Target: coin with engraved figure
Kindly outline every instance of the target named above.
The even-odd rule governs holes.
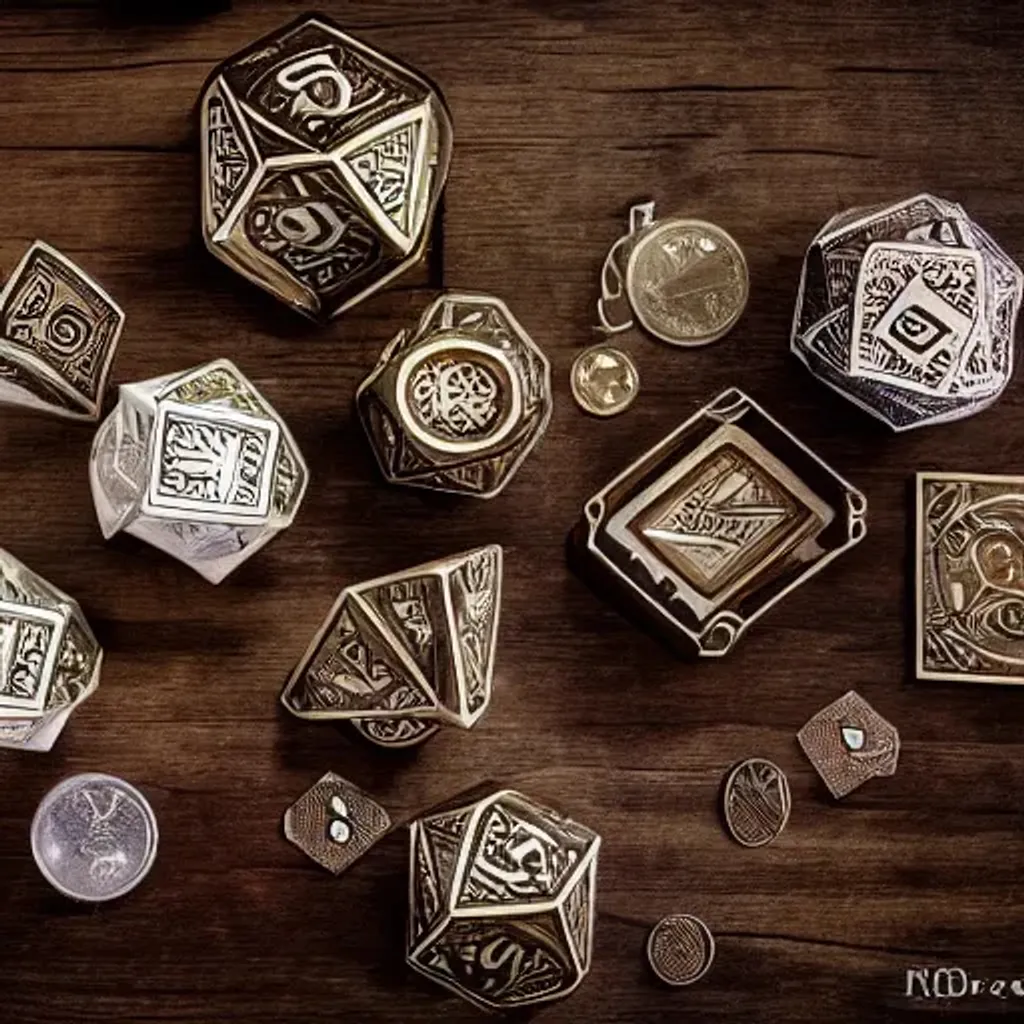
[[[114,899],[134,889],[147,874],[155,858],[158,841],[157,823],[149,802],[135,787],[116,777],[97,773],[70,776],[52,789],[41,801],[31,825],[31,844],[34,857],[42,874],[58,891],[76,900],[98,902]]]
[[[633,402],[639,392],[639,374],[633,359],[625,352],[615,346],[599,345],[590,348],[581,353],[573,363],[570,380],[573,396],[579,406],[586,412],[596,416],[609,417],[625,411]]]
[[[745,309],[749,293],[749,276],[745,258],[738,244],[727,232],[711,223],[690,219],[672,219],[657,224],[636,242],[627,266],[626,283],[630,303],[643,327],[655,337],[674,345],[695,346],[707,344],[724,336],[736,323]]]
[[[674,914],[664,918],[651,930],[647,945],[647,957],[653,971],[666,985],[681,986],[692,984],[704,976],[710,968],[715,954],[715,943],[710,930],[700,919],[688,914]]]

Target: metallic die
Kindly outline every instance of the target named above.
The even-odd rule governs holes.
[[[336,875],[348,869],[391,829],[391,820],[386,810],[361,789],[337,774],[329,771],[287,810],[284,817],[284,830],[286,838],[319,864]]]
[[[50,750],[73,710],[92,694],[98,684],[103,654],[76,601],[34,573],[8,553],[0,549],[0,746],[44,752]]]
[[[918,678],[967,682],[1024,684],[1024,477],[947,473],[919,473],[917,477],[916,546],[916,666]]]
[[[344,589],[285,688],[281,702],[297,717],[313,720],[352,720],[367,738],[383,746],[409,746],[429,738],[438,723],[470,729],[484,713],[490,701],[501,597],[502,549],[494,544]]]
[[[430,227],[446,180],[451,154],[452,122],[440,92],[425,77],[355,39],[321,16],[305,16],[226,61],[212,75],[201,98],[202,176],[202,215],[204,238],[211,252],[245,277],[303,313],[322,319],[336,316],[388,284],[419,261],[427,249]]]
[[[308,469],[286,425],[256,389],[229,360],[219,360],[191,370],[121,387],[118,405],[96,434],[90,465],[92,491],[100,525],[106,539],[123,530],[178,558],[213,583],[218,583],[292,522],[308,482]]]
[[[506,1010],[559,999],[571,993],[587,975],[591,960],[599,835],[519,794],[506,789],[461,809],[425,815],[411,824],[410,905],[407,961],[414,969],[484,1008]]]
[[[817,377],[896,431],[970,416],[994,402],[1008,383],[1013,367],[1013,336],[1024,280],[1020,269],[959,205],[925,194],[888,206],[851,210],[832,219],[815,238],[806,255],[793,327],[792,350]]]
[[[73,419],[92,421],[99,419],[108,376],[125,320],[124,313],[108,294],[69,259],[41,241],[34,242],[0,293],[0,403],[30,407]]]
[[[678,646],[707,657],[727,654],[749,625],[793,589],[865,537],[866,499],[738,389],[730,389],[699,411],[587,502],[577,536],[587,568]]]
[[[451,294],[440,297],[424,314],[416,331],[402,331],[385,349],[375,369],[357,390],[357,408],[384,476],[391,482],[484,498],[494,497],[504,488],[546,429],[552,407],[549,363],[502,301],[486,295]]]

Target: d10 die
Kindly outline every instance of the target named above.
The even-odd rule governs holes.
[[[305,492],[309,472],[295,442],[281,418],[230,361],[219,360],[189,371],[121,387],[119,404],[97,433],[90,464],[90,479],[99,522],[106,539],[123,530],[176,557],[216,584],[292,522]]]
[[[99,418],[108,375],[125,320],[124,313],[108,294],[69,259],[39,240],[31,246],[0,294],[0,403],[30,407],[72,419],[95,421]]]
[[[960,206],[927,194],[891,206],[850,210],[832,219],[815,238],[806,256],[792,335],[792,350],[818,378],[896,431],[973,415],[995,401],[1008,383],[1013,367],[1013,331],[1021,300],[1023,273]]]
[[[413,968],[473,1002],[490,1009],[513,1009],[561,998],[571,993],[587,975],[591,960],[599,835],[514,791],[500,791],[470,806],[422,817],[411,824],[410,907],[407,961]]]
[[[344,589],[282,693],[284,706],[298,717],[313,720],[352,720],[367,739],[386,747],[410,746],[429,738],[441,723],[471,729],[485,712],[490,700],[501,596],[502,549],[494,544]]]
[[[49,751],[74,709],[96,690],[103,654],[76,601],[41,578],[8,553],[0,549],[0,746],[40,751]]]
[[[390,482],[484,498],[494,497],[504,488],[545,431],[551,412],[550,368],[547,360],[502,301],[486,295],[450,294],[439,298],[424,314],[416,331],[403,331],[385,348],[377,367],[357,390],[357,407],[382,472]]]
[[[223,63],[208,81],[201,102],[203,232],[209,251],[253,282],[310,317],[332,318],[394,280],[424,257],[429,231],[447,177],[451,151],[451,121],[440,92],[425,77],[351,37],[322,16],[305,16]]]

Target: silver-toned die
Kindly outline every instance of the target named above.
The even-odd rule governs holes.
[[[408,747],[428,739],[442,723],[469,729],[482,717],[490,701],[501,597],[502,549],[494,544],[345,588],[287,683],[280,699],[292,714],[308,720],[351,720],[366,738],[384,747]]]
[[[90,480],[99,523],[106,539],[122,530],[179,559],[212,583],[218,583],[293,522],[308,483],[308,470],[295,441],[280,416],[229,360],[218,360],[185,372],[122,386],[118,405],[97,432],[90,462]]]
[[[999,246],[958,205],[925,193],[893,205],[849,210],[829,220],[813,241],[806,255],[793,325],[792,350],[820,380],[896,431],[963,418],[979,412],[997,399],[1013,374],[1013,330],[1020,307],[1024,274]]]
[[[43,752],[50,750],[72,713],[98,686],[103,653],[77,602],[26,567],[6,551],[0,550],[0,746]]]
[[[735,388],[725,391],[641,457],[587,502],[574,538],[579,550],[579,568],[634,609],[681,652],[717,657],[727,653],[749,626],[791,591],[862,540],[866,532],[866,498],[742,392]]]
[[[600,837],[594,832],[516,793],[505,789],[466,807],[426,815],[411,823],[410,906],[407,961],[414,969],[486,1009],[509,1010],[562,998],[572,993],[589,971],[592,952],[597,863]]]
[[[389,482],[485,498],[494,497],[504,488],[547,428],[552,406],[549,362],[502,301],[485,294],[450,294],[440,297],[424,314],[417,329],[402,331],[385,349],[375,369],[357,390],[357,408],[382,471]]]
[[[332,318],[384,287],[421,260],[427,250],[430,228],[447,176],[451,153],[452,123],[440,91],[421,74],[349,36],[323,16],[306,15],[220,64],[205,86],[201,101],[203,234],[209,251],[242,275],[301,312],[316,318]]]
[[[44,242],[35,241],[0,293],[0,403],[29,407],[71,419],[94,421],[100,417],[107,380],[126,317],[121,309],[99,285],[68,258]]]

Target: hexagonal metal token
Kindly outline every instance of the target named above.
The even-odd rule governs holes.
[[[313,860],[336,875],[348,869],[390,830],[392,823],[388,812],[360,788],[333,772],[327,772],[286,811],[284,817],[284,831],[286,838]]]

